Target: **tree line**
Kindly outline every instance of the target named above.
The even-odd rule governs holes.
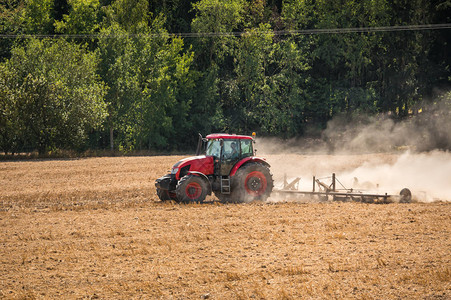
[[[413,25],[450,24],[451,6],[447,0],[344,0],[338,1],[312,0],[7,0],[0,7],[0,151],[11,153],[34,151],[41,153],[57,150],[113,149],[125,152],[139,150],[167,151],[192,149],[197,133],[223,132],[249,134],[254,131],[262,135],[287,138],[318,134],[335,115],[343,115],[349,120],[362,115],[390,114],[394,119],[405,119],[417,108],[450,89],[450,70],[451,36],[449,27],[423,30],[408,27]],[[362,29],[353,31],[335,31],[347,28]],[[376,32],[370,28],[384,28]]]

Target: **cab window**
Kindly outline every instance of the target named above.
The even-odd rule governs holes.
[[[239,141],[235,140],[224,140],[224,145],[223,154],[225,159],[235,160],[236,159],[240,157],[240,145]]]
[[[253,153],[252,140],[241,140],[241,153],[242,157],[248,157],[253,155]]]
[[[213,140],[209,140],[207,144],[206,155],[208,156],[212,156],[219,157],[220,155],[220,150],[221,146],[220,145],[220,141],[217,139]]]

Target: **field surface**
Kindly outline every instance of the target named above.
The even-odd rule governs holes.
[[[49,298],[90,299],[371,299],[451,299],[451,205],[449,200],[403,204],[371,204],[344,202],[318,203],[301,203],[285,199],[272,200],[266,203],[220,204],[212,196],[207,204],[182,205],[158,202],[153,181],[167,172],[180,156],[153,157],[92,158],[75,160],[0,162],[0,299],[45,299]],[[371,162],[395,163],[396,155],[371,155],[330,157],[300,155],[292,159],[299,161],[304,173],[313,175],[332,170],[340,172]],[[286,170],[280,162],[287,156],[269,158],[274,166],[274,176],[278,181],[283,175],[277,168]]]

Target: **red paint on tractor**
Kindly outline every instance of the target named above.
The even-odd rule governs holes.
[[[230,176],[234,176],[238,169],[244,164],[250,161],[253,162],[259,162],[265,165],[269,166],[269,165],[264,158],[257,157],[251,156],[253,157],[248,157],[243,159],[237,163],[235,164],[230,173]]]
[[[198,198],[199,198],[202,193],[202,188],[199,183],[195,182],[192,182],[188,184],[185,189],[185,193],[190,199],[194,200]]]
[[[267,186],[267,181],[265,176],[262,172],[258,171],[254,171],[250,173],[246,176],[246,177],[244,185],[246,190],[249,195],[255,196],[259,196],[263,194],[266,190]]]
[[[178,168],[178,170],[176,174],[176,179],[179,180],[180,178],[180,170],[184,167],[188,165],[190,165],[190,170],[199,172],[205,174],[213,174],[214,170],[214,157],[212,156],[207,156],[203,155],[201,156],[196,156],[183,159],[176,163],[173,168]]]
[[[254,139],[250,136],[238,135],[230,134],[214,133],[216,134],[211,134],[206,136],[206,139],[238,139],[240,140],[243,139],[251,140]]]

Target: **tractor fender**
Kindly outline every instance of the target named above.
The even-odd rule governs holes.
[[[207,184],[207,189],[208,187],[207,194],[210,195],[211,195],[212,189],[211,183],[207,176],[204,174],[200,172],[196,171],[190,171],[186,174],[189,175],[191,175],[203,178],[204,180]]]
[[[230,173],[230,176],[234,176],[238,169],[245,164],[251,162],[256,162],[261,163],[269,168],[271,166],[266,161],[264,158],[256,157],[248,157],[243,159],[234,165]]]

